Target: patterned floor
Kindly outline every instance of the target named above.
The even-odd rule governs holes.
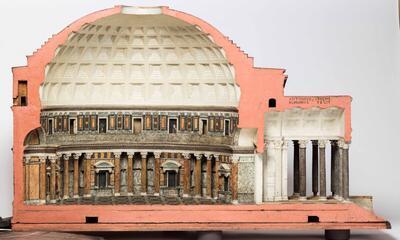
[[[206,205],[221,204],[231,204],[231,203],[221,199],[196,198],[190,197],[185,198],[179,197],[172,197],[147,195],[147,196],[136,195],[132,196],[121,196],[101,197],[79,198],[72,198],[59,200],[54,204],[61,205],[118,205],[123,204],[146,205],[153,205],[157,204],[168,205],[198,205],[202,204]]]

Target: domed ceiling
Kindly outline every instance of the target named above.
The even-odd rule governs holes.
[[[41,88],[41,101],[43,109],[69,107],[82,107],[87,108],[106,107],[110,108],[144,106],[178,107],[191,106],[237,107],[240,93],[235,81],[235,74],[221,48],[215,44],[210,36],[197,27],[172,17],[160,14],[145,15],[125,14],[121,13],[104,18],[90,24],[84,25],[78,32],[71,34],[68,40],[57,50],[54,58],[48,65],[45,80]]]

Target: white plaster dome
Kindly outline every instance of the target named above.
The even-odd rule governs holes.
[[[104,108],[145,106],[178,107],[190,106],[237,107],[240,93],[235,81],[235,76],[233,68],[229,63],[222,49],[216,45],[210,36],[198,27],[187,23],[176,18],[161,14],[127,14],[121,13],[100,19],[90,24],[86,24],[78,31],[70,35],[67,41],[56,51],[54,59],[50,62],[46,71],[45,80],[41,88],[41,101],[43,109],[60,108],[72,108],[76,107],[93,108],[100,107]]]

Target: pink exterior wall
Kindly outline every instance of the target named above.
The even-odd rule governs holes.
[[[29,221],[33,222],[38,221],[45,215],[48,222],[84,222],[84,214],[90,214],[95,209],[100,210],[99,207],[87,206],[31,206],[23,204],[24,189],[23,178],[23,143],[24,139],[30,131],[40,126],[39,122],[40,112],[39,86],[44,80],[46,64],[51,61],[58,46],[64,43],[71,32],[76,31],[84,24],[121,12],[121,5],[116,7],[92,13],[76,21],[51,38],[38,50],[27,58],[27,66],[13,68],[13,97],[17,96],[18,80],[28,80],[28,106],[24,107],[18,106],[13,106],[14,122],[13,154],[14,158],[14,186],[13,219],[14,223]],[[264,112],[268,111],[267,102],[269,98],[277,98],[277,110],[282,111],[288,108],[296,107],[309,108],[315,106],[325,107],[334,106],[344,108],[346,116],[346,141],[351,141],[350,112],[350,104],[351,100],[350,96],[338,97],[329,97],[329,103],[321,103],[314,101],[307,103],[292,104],[289,97],[284,97],[283,86],[286,78],[284,69],[253,68],[253,59],[249,57],[230,40],[209,24],[200,19],[188,14],[163,7],[163,13],[180,19],[189,23],[197,25],[212,36],[216,43],[224,49],[230,62],[235,68],[237,83],[241,89],[241,95],[239,109],[240,123],[239,127],[246,128],[258,128],[258,144],[257,148],[258,152],[263,152],[263,144]],[[121,210],[133,208],[126,206],[101,206],[101,211],[95,211],[100,219],[113,218],[122,214]],[[190,206],[191,209],[206,210],[210,216],[210,209],[199,206]],[[165,206],[164,209],[174,209],[179,212],[182,211],[174,206]],[[215,209],[225,209],[227,206],[215,206]],[[15,228],[20,230],[24,229],[17,224]],[[62,216],[55,214],[55,210],[63,214]],[[231,211],[231,215],[236,213]],[[189,215],[194,217],[197,215]],[[114,229],[118,229],[116,225]]]

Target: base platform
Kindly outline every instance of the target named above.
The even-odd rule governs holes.
[[[278,230],[282,229],[295,230],[317,229],[338,230],[365,229],[390,229],[390,223],[377,216],[372,212],[353,203],[288,203],[281,203],[238,205],[127,205],[102,206],[92,205],[81,206],[77,205],[61,206],[25,206],[25,209],[17,210],[14,214],[12,229],[16,231],[60,231],[67,232],[110,231],[224,231],[247,230]]]

